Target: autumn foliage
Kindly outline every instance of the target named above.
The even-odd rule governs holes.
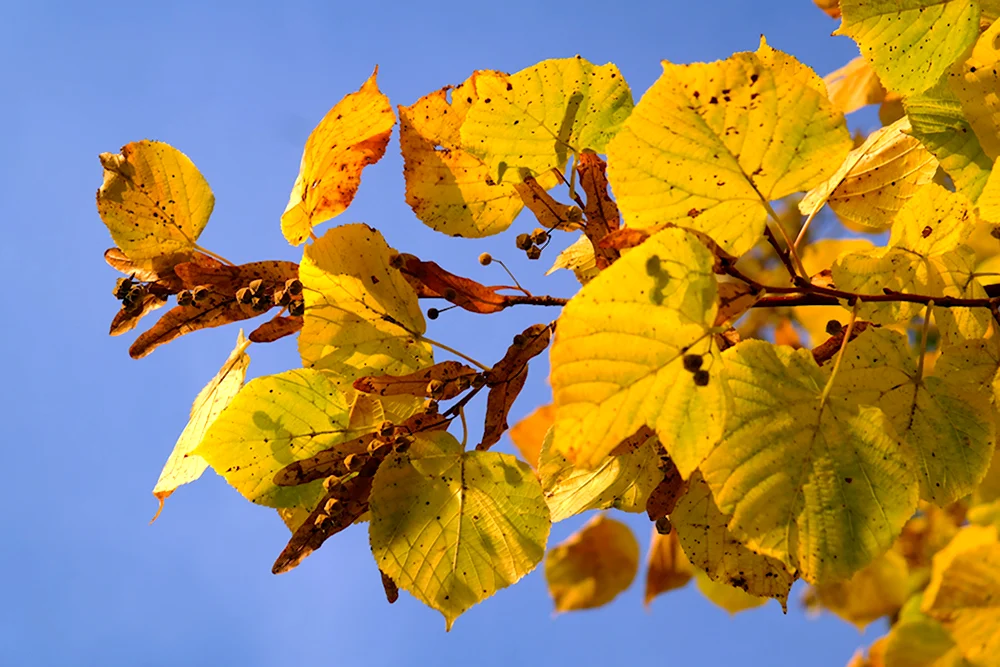
[[[304,245],[301,262],[262,261],[236,266],[197,243],[215,204],[211,189],[188,156],[168,144],[141,140],[99,157],[105,173],[96,206],[115,243],[105,260],[122,274],[113,291],[122,304],[110,332],[119,335],[171,300],[175,303],[129,349],[135,359],[195,330],[259,318],[202,392],[153,492],[161,502],[210,466],[249,501],[276,509],[292,534],[272,569],[286,572],[347,526],[364,521],[390,603],[404,589],[454,622],[465,610],[517,581],[542,563],[557,611],[605,605],[633,582],[641,553],[630,527],[601,512],[563,544],[548,546],[550,524],[593,509],[645,513],[654,532],[646,576],[646,602],[693,579],[708,598],[734,612],[777,599],[784,607],[796,579],[809,582],[806,604],[827,609],[860,626],[886,616],[892,627],[855,665],[1000,665],[1000,467],[995,452],[1000,359],[1000,101],[1000,5],[985,0],[817,1],[860,46],[861,56],[825,79],[769,43],[714,63],[663,64],[663,73],[637,103],[615,64],[594,65],[581,57],[544,61],[514,74],[483,70],[394,111],[373,76],[335,105],[309,137],[280,227],[290,244]],[[367,168],[385,155],[397,117],[408,204],[422,223],[445,234],[475,238],[507,233],[523,210],[537,221],[535,231],[511,230],[511,243],[535,260],[552,244],[563,248],[550,269],[571,269],[583,287],[570,300],[531,292],[517,284],[487,285],[388,245],[376,228],[356,223],[313,231],[348,208]],[[452,306],[489,318],[510,308],[538,307],[538,322],[498,349],[492,366],[433,340],[427,323]],[[296,336],[302,367],[245,382],[249,346]],[[510,428],[507,417],[538,355],[550,359],[553,400]],[[844,116],[879,103],[882,128],[853,138]],[[464,407],[485,398],[486,416],[481,432],[466,422]],[[490,451],[509,432],[522,457]]]

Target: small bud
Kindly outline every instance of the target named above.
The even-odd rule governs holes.
[[[472,383],[472,387],[477,389],[481,387],[486,384],[486,378],[484,374],[480,373],[473,377]]]
[[[479,263],[483,266],[489,266],[493,260],[492,256],[489,253],[485,252],[479,256]]]
[[[429,400],[425,407],[425,412],[429,415],[434,415],[438,414],[439,408],[439,404],[437,400]]]
[[[384,421],[379,427],[377,432],[378,432],[379,437],[387,438],[394,434],[395,430],[395,426],[392,422],[388,421]]]
[[[401,254],[396,253],[390,257],[389,262],[390,266],[395,269],[399,269],[403,268],[404,264],[404,259]]]
[[[548,241],[549,237],[548,233],[543,228],[537,228],[533,230],[531,236],[532,242],[536,245],[543,245]]]
[[[433,396],[440,392],[444,387],[444,382],[438,379],[433,379],[428,382],[425,388],[425,395],[429,396]]]
[[[693,377],[695,385],[703,387],[708,385],[710,377],[709,372],[703,369],[695,372]]]
[[[574,205],[569,207],[566,213],[567,221],[572,222],[578,222],[582,221],[583,217],[583,211],[579,207]]]
[[[444,292],[443,296],[446,300],[451,301],[457,298],[457,293],[455,289],[451,288],[447,288]]]
[[[290,316],[295,317],[301,317],[304,313],[304,302],[301,300],[297,300],[290,303],[288,307],[288,311]]]
[[[337,476],[331,476],[324,479],[322,484],[325,490],[329,491],[334,488],[341,484],[341,479]]]
[[[194,302],[194,298],[192,292],[188,290],[183,290],[177,293],[177,304],[180,306],[191,306]]]
[[[191,292],[194,302],[197,303],[202,301],[207,298],[209,294],[209,290],[204,286],[199,285],[194,288]]]
[[[324,505],[324,511],[328,514],[332,514],[335,510],[337,506],[340,502],[337,498],[328,498]]]
[[[428,319],[432,320],[436,320],[440,315],[440,311],[436,308],[431,307],[427,311],[427,315]]]
[[[299,279],[293,278],[286,281],[284,290],[288,293],[293,296],[297,296],[301,294],[303,289],[302,284]]]
[[[388,442],[381,440],[374,440],[368,444],[367,449],[368,453],[379,457],[378,451],[389,446]]]
[[[272,293],[272,298],[275,303],[281,306],[288,306],[291,300],[291,295],[287,293],[287,291],[281,289],[277,289]]]
[[[533,246],[526,250],[527,258],[531,260],[538,260],[541,256],[541,249],[537,246]]]
[[[393,446],[393,451],[397,453],[405,453],[410,448],[411,444],[411,439],[403,437],[399,437],[394,441]]]
[[[350,472],[360,469],[363,462],[357,454],[353,453],[349,453],[344,459],[343,462],[345,469]]]
[[[672,525],[670,520],[667,516],[663,516],[656,520],[655,525],[656,530],[658,534],[663,535],[668,535],[672,529]]]
[[[263,283],[262,279],[256,279],[251,281],[248,286],[252,294],[256,296],[261,296],[263,293]]]
[[[685,370],[693,373],[697,371],[702,367],[703,359],[701,355],[693,354],[688,354],[683,357],[683,365]]]
[[[263,312],[269,309],[272,305],[270,298],[265,295],[252,297],[251,304],[255,312]]]
[[[516,245],[519,249],[527,251],[528,249],[532,247],[533,243],[530,235],[523,233],[517,236],[515,240]]]
[[[252,293],[249,288],[245,287],[240,289],[236,293],[236,299],[240,304],[247,305],[251,304],[254,297]]]
[[[524,334],[516,334],[513,338],[512,342],[513,346],[519,348],[523,347],[526,341]]]
[[[1000,239],[1000,226],[993,226],[990,233],[992,237],[996,239]]]
[[[828,334],[832,336],[838,335],[843,329],[843,326],[838,320],[832,319],[826,323],[826,327],[825,329]]]

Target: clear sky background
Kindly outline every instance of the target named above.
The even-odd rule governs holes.
[[[852,41],[828,36],[838,25],[806,0],[744,1],[406,2],[20,2],[0,1],[0,223],[0,270],[6,297],[1,337],[4,481],[0,493],[0,665],[391,665],[652,664],[840,666],[885,629],[877,624],[864,635],[831,615],[809,620],[800,608],[801,585],[794,589],[787,617],[776,603],[732,617],[709,603],[692,587],[657,599],[648,612],[642,608],[642,573],[628,592],[603,609],[554,617],[541,570],[469,611],[447,635],[442,617],[404,593],[394,607],[386,604],[363,526],[341,533],[290,575],[272,576],[269,568],[289,535],[272,510],[251,505],[212,473],[174,494],[156,525],[146,525],[157,506],[150,492],[198,391],[222,363],[236,339],[236,326],[186,336],[136,362],[126,353],[133,334],[111,339],[106,331],[117,306],[111,292],[116,275],[101,259],[111,240],[93,205],[102,174],[97,155],[143,137],[166,141],[186,152],[206,175],[218,202],[201,244],[237,262],[300,258],[282,239],[279,224],[308,133],[329,108],[380,65],[379,85],[395,104],[407,104],[445,84],[462,82],[476,67],[515,71],[547,58],[582,55],[595,63],[617,62],[637,99],[659,75],[661,58],[679,62],[719,59],[757,46],[760,34],[825,75],[858,54]],[[366,171],[355,204],[333,224],[364,220],[382,230],[391,244],[486,282],[503,282],[498,268],[475,263],[483,249],[504,258],[535,291],[569,296],[576,287],[570,275],[542,277],[555,252],[532,264],[513,245],[513,234],[483,241],[448,239],[423,227],[406,205],[396,137],[382,162]],[[499,358],[515,332],[555,314],[525,308],[487,317],[452,311],[430,325],[430,334],[488,362]],[[250,348],[252,377],[299,365],[293,339]],[[549,399],[544,360],[539,360],[512,417],[519,418]],[[550,544],[561,541],[583,522],[571,520],[554,526]],[[651,526],[638,515],[629,519],[646,551]],[[526,232],[536,225],[523,216],[514,227]]]

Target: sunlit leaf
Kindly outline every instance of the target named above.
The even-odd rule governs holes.
[[[610,602],[630,586],[638,570],[639,556],[639,545],[630,528],[625,524],[600,514],[562,543],[551,549],[545,560],[545,574],[550,594],[553,598],[557,612],[562,612],[600,607]]]
[[[179,486],[198,479],[209,464],[202,457],[191,453],[201,442],[209,427],[223,410],[227,407],[242,387],[250,361],[246,351],[250,343],[244,336],[241,329],[235,347],[219,371],[199,393],[192,406],[189,420],[178,439],[167,461],[153,490],[153,495],[162,503]]]
[[[97,193],[97,205],[99,213],[117,245],[132,263],[147,269],[160,270],[191,258],[197,239],[205,227],[214,207],[214,197],[206,180],[187,156],[171,146],[161,142],[145,140],[124,145],[119,154],[101,153],[100,158],[104,171],[104,181]]]
[[[419,339],[425,330],[425,323],[415,293],[398,270],[388,264],[393,253],[379,232],[363,224],[352,224],[333,228],[306,248],[300,270],[305,305],[304,324],[298,340],[303,366],[334,371],[348,384],[360,376],[388,374],[402,375],[433,364],[430,345]]]
[[[725,583],[720,583],[710,579],[706,573],[698,571],[695,576],[696,585],[703,595],[710,601],[732,615],[750,609],[762,606],[767,602],[768,598],[755,596],[748,594],[744,590]]]
[[[995,224],[1000,224],[1000,165],[1000,161],[994,166],[984,187],[982,194],[977,202],[979,209],[979,213],[982,219]]]
[[[963,62],[956,63],[949,74],[949,85],[961,104],[964,116],[974,131],[985,153],[995,161],[1000,155],[1000,76],[997,71],[1000,60],[1000,21],[995,23],[979,37],[968,58]]]
[[[406,179],[406,200],[420,220],[432,228],[450,235],[469,237],[483,237],[498,233],[508,228],[523,207],[522,200],[510,182],[498,183],[490,179],[488,166],[461,146],[460,129],[469,109],[478,99],[477,82],[483,79],[493,79],[506,83],[506,75],[490,71],[477,71],[465,82],[453,88],[447,87],[424,96],[408,107],[399,106],[400,126],[400,143],[404,161],[404,175]]]
[[[529,466],[508,455],[492,452],[463,452],[458,442],[446,432],[436,432],[434,446],[413,446],[408,454],[389,457],[378,470],[370,498],[370,542],[377,565],[402,588],[444,615],[448,628],[461,613],[501,589],[511,585],[533,569],[542,559],[550,526],[549,514],[539,484]]]
[[[724,403],[718,349],[709,333],[715,317],[716,281],[712,271],[713,257],[693,236],[678,229],[665,229],[632,250],[587,285],[568,304],[559,319],[556,339],[550,354],[556,421],[553,447],[581,467],[595,467],[623,440],[645,425],[653,428],[684,477],[690,474],[711,448],[721,432]],[[709,381],[702,387],[695,383],[695,373],[685,370],[683,358],[688,355],[701,355]]]
[[[763,40],[757,52],[738,53],[724,61],[679,65],[663,62],[664,74],[646,93],[608,149],[609,178],[627,225],[641,227],[671,222],[705,232],[726,251],[738,256],[750,249],[761,236],[768,213],[765,203],[814,187],[833,174],[852,146],[843,116],[826,98],[826,85],[812,70],[788,55],[771,48]]]
[[[498,77],[481,77],[476,82],[477,98],[468,111],[461,129],[462,146],[469,152],[479,157],[488,165],[491,178],[497,183],[520,180],[519,170],[524,169],[536,177],[553,168],[563,170],[570,157],[587,149],[603,154],[608,142],[631,112],[633,106],[631,93],[618,68],[612,64],[596,66],[578,56],[574,58],[546,60],[503,79]]]
[[[728,528],[751,550],[777,558],[808,582],[817,583],[849,577],[889,548],[916,507],[918,488],[916,476],[884,414],[875,407],[854,407],[838,396],[821,400],[830,370],[818,367],[810,353],[748,340],[722,353],[732,398],[724,438],[700,467],[721,511],[732,516]]]
[[[559,269],[567,269],[572,271],[581,284],[585,285],[599,273],[593,245],[586,235],[581,234],[578,239],[560,253],[545,275],[550,275]]]
[[[591,470],[577,468],[552,446],[552,431],[545,436],[539,459],[538,473],[553,522],[557,522],[587,510],[613,508],[629,512],[644,512],[647,499],[662,477],[658,466],[659,458],[654,440],[646,443],[633,452],[604,458]]]
[[[849,114],[867,105],[881,103],[886,99],[887,93],[879,80],[878,76],[863,57],[856,57],[846,65],[824,77],[832,104],[844,114]]]
[[[910,124],[906,117],[871,134],[862,146],[852,151],[835,174],[807,194],[799,203],[799,209],[805,215],[812,215],[827,202],[844,222],[878,230],[888,227],[897,213],[919,188],[931,182],[938,166],[936,158],[916,139],[909,134]]]
[[[524,460],[534,468],[538,468],[540,455],[546,435],[554,421],[555,409],[550,403],[536,409],[525,418],[510,427],[508,434]]]
[[[346,210],[357,192],[364,167],[379,161],[384,154],[396,119],[388,99],[378,88],[376,81],[378,67],[358,91],[347,95],[330,110],[312,132],[306,142],[298,175],[292,189],[287,207],[281,218],[282,232],[290,244],[299,245],[309,237],[313,227],[334,217]]]
[[[670,519],[689,561],[713,580],[742,590],[756,597],[774,597],[786,608],[788,594],[795,577],[789,572],[781,561],[769,556],[758,554],[743,545],[727,527],[732,518],[721,512],[713,499],[711,491],[697,471],[689,481],[687,490],[678,500]]]
[[[938,622],[931,618],[925,616],[918,619],[903,621],[893,626],[885,645],[885,667],[972,667],[962,655],[948,631]]]
[[[951,65],[975,40],[979,30],[979,4],[974,0],[909,0],[901,3],[895,0],[841,0],[842,26],[833,34],[848,35],[859,44],[863,56],[869,61],[887,89],[907,96],[922,92],[935,84]]]

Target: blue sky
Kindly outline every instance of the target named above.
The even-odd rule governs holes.
[[[641,580],[605,609],[554,618],[540,571],[470,611],[445,635],[442,617],[404,594],[395,606],[386,605],[364,528],[352,527],[290,574],[274,577],[269,568],[288,535],[271,510],[250,505],[213,473],[174,494],[156,525],[146,525],[156,506],[149,490],[186,419],[191,400],[226,357],[236,337],[235,327],[185,337],[136,362],[126,354],[130,339],[105,335],[117,305],[110,294],[116,274],[101,260],[110,240],[93,203],[102,176],[97,154],[146,137],[166,141],[187,152],[211,183],[218,203],[201,243],[237,262],[300,257],[281,237],[279,223],[309,130],[342,95],[357,89],[377,62],[381,89],[404,105],[447,83],[460,83],[476,67],[515,71],[547,58],[580,54],[596,63],[616,62],[638,98],[659,74],[661,58],[681,62],[717,59],[756,48],[760,34],[825,75],[858,53],[852,41],[828,36],[837,25],[806,0],[755,3],[727,0],[636,2],[323,2],[0,3],[0,155],[0,216],[7,234],[0,246],[0,269],[9,301],[0,335],[4,372],[6,482],[0,486],[0,600],[0,663],[15,665],[211,665],[636,664],[842,665],[871,637],[830,616],[807,620],[795,589],[787,617],[775,603],[731,618],[689,589],[659,598],[648,613],[641,608]],[[531,264],[513,246],[512,235],[484,241],[449,239],[422,227],[405,204],[398,146],[394,139],[383,162],[365,172],[360,195],[338,222],[364,221],[381,229],[393,245],[489,283],[501,276],[475,262],[483,249],[509,260],[516,274],[539,291],[569,296],[574,288],[571,276],[541,277],[551,258]],[[484,360],[499,359],[514,332],[552,315],[524,309],[488,317],[450,312],[431,325],[430,335]],[[299,364],[293,341],[251,347],[251,376],[277,372]],[[513,412],[518,418],[548,399],[544,362],[532,366],[531,380]],[[553,528],[552,544],[568,536],[582,521],[567,521]],[[629,517],[645,549],[649,522]],[[524,217],[515,224],[523,232],[535,226]]]

